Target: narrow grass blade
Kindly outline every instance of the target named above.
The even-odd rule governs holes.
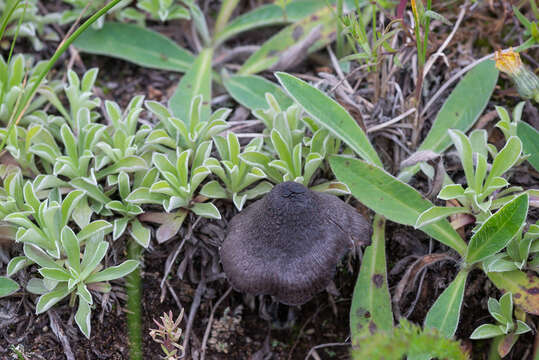
[[[400,181],[379,167],[358,159],[340,156],[331,156],[330,165],[338,180],[348,185],[353,195],[363,204],[392,221],[402,224],[413,226],[420,214],[432,206],[431,202],[423,198],[419,192],[410,186]],[[451,226],[447,220],[439,220],[420,229],[442,243],[456,250],[459,254],[464,255],[466,248],[466,244],[459,235]]]
[[[118,23],[105,23],[102,29],[98,30],[94,29],[88,29],[75,41],[74,45],[83,52],[113,57],[125,60],[144,67],[181,72],[186,72],[192,65],[194,58],[192,54],[179,46],[166,37],[158,33],[135,25]]]
[[[495,67],[493,61],[488,60],[482,62],[477,65],[464,76],[447,99],[439,112],[427,136],[417,151],[427,150],[431,150],[437,153],[444,152],[451,144],[448,129],[457,129],[465,132],[470,129],[486,107],[496,84],[499,72]]]
[[[517,233],[525,220],[527,215],[529,198],[527,193],[523,193],[505,205],[493,215],[488,218],[470,240],[466,256],[466,261],[469,265],[475,263],[502,250]]]
[[[181,79],[173,95],[169,101],[169,106],[175,116],[185,122],[189,121],[190,108],[193,98],[201,94],[203,101],[202,106],[202,120],[208,119],[212,110],[210,105],[211,99],[212,63],[213,49],[204,49],[198,56],[191,67]]]
[[[424,324],[425,328],[433,328],[438,329],[441,334],[449,338],[453,336],[457,330],[464,293],[464,292],[468,271],[461,270],[451,284],[443,292],[432,306],[427,314]]]
[[[291,75],[279,72],[276,76],[281,84],[291,97],[300,105],[304,108],[307,113],[323,126],[327,128],[332,134],[341,139],[351,148],[364,159],[381,167],[382,163],[373,147],[370,143],[366,135],[356,122],[346,110],[335,101],[319,90],[313,87],[307,83]]]
[[[350,312],[350,326],[352,342],[353,346],[359,345],[360,337],[370,334],[377,330],[390,331],[393,326],[393,317],[391,307],[391,301],[387,279],[386,255],[385,248],[385,220],[382,216],[377,214],[374,218],[373,223],[373,229],[372,244],[366,248],[363,258],[359,275],[354,290]]]
[[[224,85],[228,92],[237,102],[251,110],[260,109],[266,109],[268,106],[265,96],[266,93],[271,93],[279,104],[282,109],[286,109],[293,104],[293,100],[276,84],[262,77],[254,75],[248,75],[244,76],[238,75],[223,77]]]

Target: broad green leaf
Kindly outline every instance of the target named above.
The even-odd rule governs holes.
[[[145,161],[142,157],[131,155],[133,156],[127,156],[120,160],[113,163],[113,164],[98,172],[97,171],[96,177],[98,180],[103,178],[108,175],[114,174],[122,171],[127,172],[133,172],[147,169],[148,166]]]
[[[46,279],[49,279],[62,282],[68,281],[72,278],[69,273],[65,270],[64,269],[50,268],[41,268],[37,271]]]
[[[437,153],[441,153],[447,149],[451,144],[448,132],[449,129],[457,129],[465,132],[472,127],[485,108],[488,102],[496,84],[498,76],[498,71],[491,60],[486,60],[477,65],[466,74],[451,93],[440,110],[427,136],[417,151],[427,150],[431,150]]]
[[[528,193],[523,193],[505,205],[493,215],[488,218],[470,240],[466,255],[466,263],[472,264],[482,260],[489,256],[493,255],[504,248],[508,243],[518,232],[526,218],[528,209]]]
[[[422,197],[418,191],[397,179],[377,166],[365,162],[361,160],[340,156],[331,156],[330,165],[338,180],[346,184],[354,196],[365,205],[390,220],[399,223],[413,226],[421,213],[432,207],[432,203]],[[462,255],[466,252],[466,244],[459,235],[446,220],[439,220],[420,229],[442,243],[454,249]]]
[[[17,291],[18,291],[20,287],[17,282],[7,277],[0,276],[0,298],[5,297],[11,295]]]
[[[370,143],[366,135],[356,122],[342,106],[319,90],[315,88],[303,81],[291,75],[279,72],[276,76],[281,84],[294,100],[305,109],[305,111],[315,119],[320,124],[329,130],[332,134],[341,139],[365,160],[382,167],[382,163],[373,147]]]
[[[474,330],[472,334],[470,335],[470,339],[479,340],[477,339],[482,339],[491,338],[502,335],[504,334],[503,330],[498,326],[493,324],[483,324]]]
[[[28,266],[33,263],[31,260],[24,256],[16,256],[18,257],[13,257],[9,262],[7,266],[6,273],[8,277],[12,276],[20,270],[27,266]]]
[[[455,198],[459,196],[464,196],[464,190],[461,184],[449,184],[444,186],[440,192],[437,197],[443,200],[447,200]]]
[[[530,157],[526,160],[534,167],[536,171],[539,171],[539,132],[527,123],[520,121],[517,126],[517,135],[521,140],[523,145],[524,153],[526,154],[530,154]]]
[[[272,82],[262,77],[254,75],[247,75],[243,76],[239,75],[234,75],[232,76],[223,76],[224,85],[228,92],[237,102],[251,110],[262,109],[267,109],[268,106],[265,95],[267,93],[271,93],[275,98],[282,109],[286,109],[294,103],[279,86]]]
[[[485,187],[489,186],[493,180],[493,179],[502,175],[508,170],[516,163],[520,156],[522,151],[522,143],[519,138],[515,136],[511,136],[508,140],[506,144],[500,151],[496,156],[492,164],[492,166],[486,181],[485,183]]]
[[[145,248],[147,248],[149,244],[151,236],[151,232],[149,228],[143,226],[138,219],[134,218],[131,222],[130,234],[136,242]]]
[[[245,31],[251,30],[259,27],[279,24],[296,22],[324,7],[328,4],[326,0],[301,0],[291,2],[285,7],[286,19],[281,7],[273,4],[261,6],[236,18],[227,25],[220,33],[216,34],[215,41],[215,46],[223,42],[235,35]]]
[[[69,184],[76,188],[82,190],[91,198],[103,204],[109,203],[112,200],[107,196],[104,193],[98,186],[89,182],[82,178],[75,178]],[[74,209],[74,214],[81,206],[83,202],[79,202],[78,207]]]
[[[55,262],[53,260],[47,253],[37,246],[26,242],[23,246],[23,249],[25,256],[42,267],[47,268],[53,268],[62,269],[62,267]]]
[[[75,320],[78,326],[81,331],[86,337],[88,339],[90,338],[91,326],[91,309],[89,304],[79,296],[79,305],[75,316]]]
[[[219,211],[214,204],[210,203],[195,203],[192,207],[191,209],[195,214],[203,217],[217,219],[221,219],[221,215],[220,215]]]
[[[116,279],[123,277],[133,271],[139,264],[139,262],[135,260],[125,260],[122,264],[115,266],[110,267],[97,273],[92,274],[86,279],[86,283],[91,283],[104,281],[108,281]]]
[[[112,224],[107,221],[103,220],[95,220],[87,225],[82,229],[80,231],[77,235],[79,242],[81,242],[86,239],[100,231],[102,231],[106,234],[112,231]]]
[[[151,68],[181,72],[185,72],[190,68],[194,58],[192,54],[161,34],[139,26],[128,24],[110,22],[104,24],[103,28],[99,30],[89,28],[81,34],[74,43],[77,48],[83,52],[109,56],[129,61],[141,66]]]
[[[280,68],[285,67],[291,62],[290,56],[292,55],[286,51],[294,46],[298,46],[303,42],[306,50],[300,53],[310,53],[319,49],[333,41],[335,34],[335,19],[332,11],[327,7],[319,10],[311,17],[306,18],[295,24],[286,27],[268,40],[254,53],[247,59],[237,73],[243,75],[255,74],[264,70],[270,69],[276,66]],[[316,32],[313,38],[311,32]],[[309,40],[313,41],[309,43],[304,42]]]
[[[448,132],[456,148],[459,155],[468,185],[471,187],[475,185],[475,181],[473,161],[473,156],[471,143],[467,136],[463,132],[459,130],[450,129]],[[474,189],[479,192],[482,189]]]
[[[64,282],[59,284],[54,290],[43,295],[39,297],[36,307],[36,314],[40,314],[46,311],[64,298],[71,292],[68,288],[67,283]]]
[[[466,280],[468,272],[464,270],[461,270],[451,284],[443,292],[432,306],[427,314],[424,324],[425,328],[434,328],[439,330],[441,334],[449,338],[453,336],[456,332],[460,316],[461,307],[463,299]]]
[[[373,223],[373,229],[372,244],[366,248],[363,258],[359,275],[356,282],[350,310],[350,326],[352,342],[354,346],[359,344],[358,342],[363,335],[367,335],[377,330],[386,331],[390,331],[393,326],[393,317],[391,309],[391,300],[388,288],[385,245],[385,219],[381,216],[377,214],[374,218]]]
[[[534,274],[530,273],[528,274],[519,270],[512,270],[514,271],[502,272],[489,272],[487,275],[497,288],[506,292],[512,292],[514,304],[520,307],[525,311],[531,314],[539,315],[539,292],[536,290],[539,289],[539,278]]]
[[[202,50],[190,68],[181,79],[177,87],[169,101],[169,106],[174,116],[189,124],[192,100],[195,96],[202,95],[202,117],[201,121],[205,121],[209,118],[211,111],[210,103],[211,101],[212,62],[213,51],[211,48]]]
[[[416,228],[419,228],[437,221],[441,219],[444,219],[452,215],[457,214],[464,213],[468,213],[471,211],[467,208],[461,207],[442,207],[434,206],[420,214],[415,225]]]
[[[79,242],[74,232],[68,227],[64,226],[61,233],[61,241],[65,252],[67,256],[68,261],[70,268],[74,270],[78,275],[80,272],[80,249]]]

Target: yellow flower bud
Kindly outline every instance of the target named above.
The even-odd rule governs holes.
[[[509,75],[515,83],[517,90],[521,97],[528,99],[533,99],[537,102],[539,102],[539,78],[529,69],[522,62],[518,53],[515,52],[511,49],[503,51],[504,50],[496,51],[495,56],[496,67],[501,71]]]

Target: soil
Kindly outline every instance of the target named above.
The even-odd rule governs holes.
[[[302,359],[309,355],[314,359],[349,359],[348,315],[352,295],[360,264],[359,256],[350,255],[343,259],[333,282],[338,294],[323,292],[301,307],[289,307],[275,304],[267,297],[254,297],[231,291],[220,303],[216,310],[205,356],[209,359]],[[229,284],[223,276],[201,282],[207,268],[220,265],[214,259],[220,241],[226,232],[226,224],[235,212],[231,203],[218,203],[225,220],[217,221],[187,219],[179,235],[163,244],[153,243],[143,257],[143,359],[159,359],[160,346],[149,337],[149,329],[157,327],[153,320],[170,311],[177,317],[182,307],[186,310],[181,327],[186,331],[187,319],[200,286],[205,287],[192,326],[187,358],[199,359],[201,346],[211,313],[216,303],[229,289]],[[22,346],[28,359],[65,359],[69,348],[75,359],[129,359],[126,318],[124,281],[115,281],[110,295],[98,298],[92,319],[92,335],[89,341],[78,331],[73,318],[74,311],[64,302],[45,314],[35,316],[34,296],[21,292],[0,301],[0,359],[14,359],[9,346]],[[456,275],[459,265],[450,249],[428,238],[425,233],[389,222],[386,229],[387,253],[390,291],[393,297],[405,271],[415,260],[427,254],[448,253],[449,260],[436,263],[425,270],[403,295],[394,310],[414,322],[422,324],[429,308]],[[181,76],[170,72],[145,69],[120,60],[81,54],[82,63],[75,62],[74,69],[80,74],[85,68],[100,67],[96,91],[101,98],[117,101],[123,108],[134,95],[143,94],[147,99],[166,102]],[[490,25],[509,20],[505,2],[491,1],[465,19],[447,51],[451,66],[448,70],[441,61],[436,63],[423,95],[427,99],[452,75],[466,65],[470,58],[478,58],[494,49],[507,47],[506,34],[496,33]],[[481,324],[492,321],[487,309],[487,297],[499,298],[501,294],[479,270],[474,270],[468,278],[461,318],[456,336],[465,347],[472,350],[473,359],[487,359],[488,341],[468,341],[474,329]],[[535,325],[534,332],[522,335],[506,359],[533,359],[535,330],[539,324],[536,316],[529,316],[528,324]],[[333,71],[324,50],[289,72],[315,77],[320,70]],[[395,141],[381,135],[376,135],[371,138],[390,171],[397,172]],[[493,104],[514,106],[519,100],[509,81],[504,76],[487,109],[493,110]],[[226,44],[227,48],[247,44],[259,44],[276,29],[266,29],[260,32],[247,33]],[[379,99],[366,122],[370,126],[393,116],[390,103]],[[174,263],[162,289],[160,284],[165,273],[165,263],[174,252],[190,227],[193,235]],[[539,175],[526,165],[521,165],[515,181],[525,188],[537,186]],[[413,91],[413,79],[404,71],[395,75],[405,94]],[[432,49],[437,49],[451,28],[441,25],[432,35]],[[424,137],[443,101],[444,96],[430,109],[420,138]],[[450,176],[458,182],[463,173],[449,155],[445,164]],[[524,118],[537,128],[539,121],[538,110],[527,103]],[[412,186],[427,194],[431,185],[426,178],[418,176],[412,180]],[[125,238],[120,238],[114,245],[113,257],[125,258]],[[178,22],[165,25],[150,24],[154,29],[166,34],[177,34],[174,28]],[[439,9],[451,22],[455,21],[458,8],[447,5]],[[17,254],[19,245],[0,248],[0,265],[5,259],[5,254]],[[244,12],[262,2],[242,1],[239,11]],[[227,98],[220,106],[233,107],[238,114],[240,106]],[[39,56],[46,58],[52,54],[55,44],[51,43]],[[16,278],[23,285],[28,279],[28,271],[21,271]],[[66,54],[56,69],[65,69],[70,58]],[[487,127],[493,140],[499,135],[490,122]],[[531,211],[528,222],[538,221],[539,211]],[[29,50],[28,43],[21,41],[15,50]],[[363,213],[372,216],[361,204],[349,199]],[[188,39],[175,35],[175,40],[189,47]],[[218,1],[209,1],[209,11],[216,8]],[[530,51],[529,56],[538,60],[537,51]],[[372,91],[361,94],[372,101]],[[50,9],[60,5],[51,1]],[[270,72],[261,74],[272,79]],[[225,92],[217,87],[216,94]],[[380,116],[374,116],[378,106]]]

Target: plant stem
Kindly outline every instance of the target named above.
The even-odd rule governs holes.
[[[142,290],[142,286],[139,266],[126,277],[127,303],[127,318],[129,342],[129,356],[130,360],[142,360],[142,318],[141,314],[142,310],[141,304]],[[140,262],[142,247],[133,239],[128,239],[128,259],[136,260]]]
[[[231,16],[239,1],[240,0],[225,0],[223,2],[218,15],[214,30],[214,38],[215,34],[219,34],[223,30]]]
[[[13,111],[17,114],[13,117],[14,121],[11,121],[9,125],[7,134],[0,145],[0,152],[5,146],[6,142],[14,128],[15,124],[19,121],[35,94],[42,81],[60,57],[79,36],[90,26],[102,16],[122,0],[112,0],[111,2],[102,8],[87,20],[70,36],[61,43],[43,70],[35,81],[29,93],[24,95],[24,100],[18,108]]]
[[[19,4],[22,0],[17,0],[17,1],[9,10],[2,24],[0,31],[0,41],[3,37],[4,33],[6,29],[10,19],[14,11],[15,11]]]
[[[338,19],[337,24],[337,42],[336,46],[337,58],[342,58],[344,55],[344,44],[343,27],[342,20],[341,22],[343,15],[343,0],[337,0],[337,15]]]

